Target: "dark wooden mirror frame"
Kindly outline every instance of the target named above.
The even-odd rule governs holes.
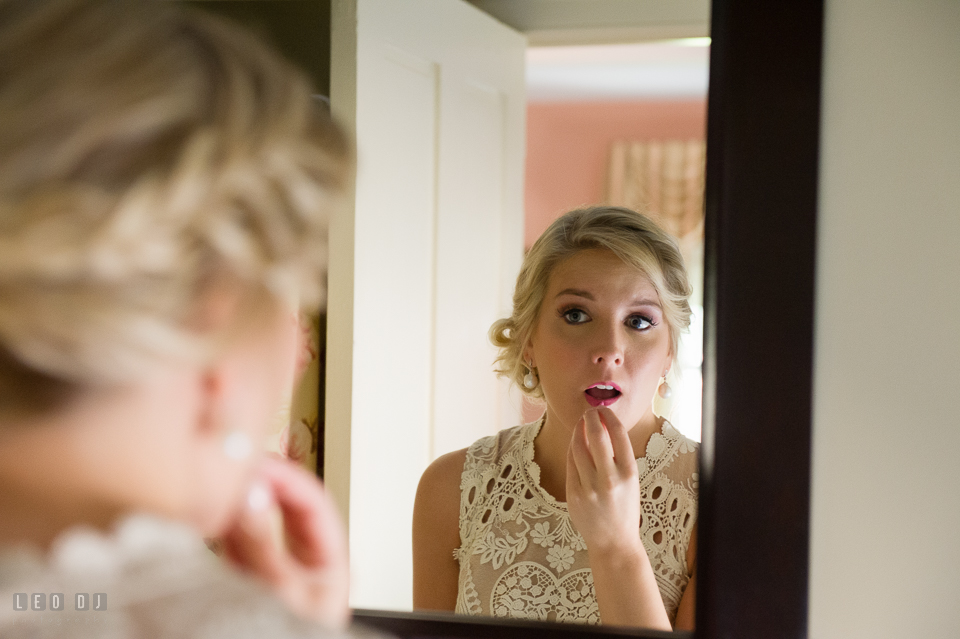
[[[799,638],[807,635],[809,499],[817,194],[823,1],[777,2],[766,0],[713,0],[708,111],[706,192],[704,424],[701,468],[696,637]],[[674,636],[636,629],[597,629],[548,623],[463,620],[436,615],[356,611],[356,620],[402,637],[443,637]]]

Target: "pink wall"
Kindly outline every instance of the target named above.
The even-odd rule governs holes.
[[[706,113],[706,100],[660,101],[532,103],[527,108],[527,141],[525,201],[525,246],[529,247],[554,219],[570,208],[602,202],[610,146],[614,141],[622,139],[703,139],[705,135]]]

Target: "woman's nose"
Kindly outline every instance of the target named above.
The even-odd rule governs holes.
[[[617,366],[623,364],[623,347],[620,334],[617,327],[607,327],[599,330],[595,337],[595,342],[593,346],[592,361],[596,364],[609,364]]]

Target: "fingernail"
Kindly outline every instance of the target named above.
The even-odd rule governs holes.
[[[257,481],[252,484],[248,492],[247,499],[247,504],[250,511],[255,512],[260,512],[265,510],[271,505],[272,497],[270,490],[263,482]]]

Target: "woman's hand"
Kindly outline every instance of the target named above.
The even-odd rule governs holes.
[[[640,515],[639,479],[632,446],[626,430],[612,411],[605,407],[586,411],[575,429],[568,451],[566,493],[571,520],[586,542],[601,619],[604,624],[639,626],[672,630],[648,557],[639,535]]]
[[[258,479],[251,491],[245,508],[235,524],[223,537],[227,555],[241,568],[255,574],[270,584],[279,598],[297,615],[334,628],[344,628],[349,619],[348,594],[349,569],[344,529],[334,503],[314,476],[293,464],[279,459],[267,459],[259,470]],[[277,536],[274,515],[278,509],[282,516],[285,543]]]
[[[586,411],[576,427],[568,450],[566,492],[571,519],[586,542],[591,553],[611,553],[628,554],[645,552],[639,537],[640,503],[638,473],[632,447],[626,430],[611,410],[605,407]]]

